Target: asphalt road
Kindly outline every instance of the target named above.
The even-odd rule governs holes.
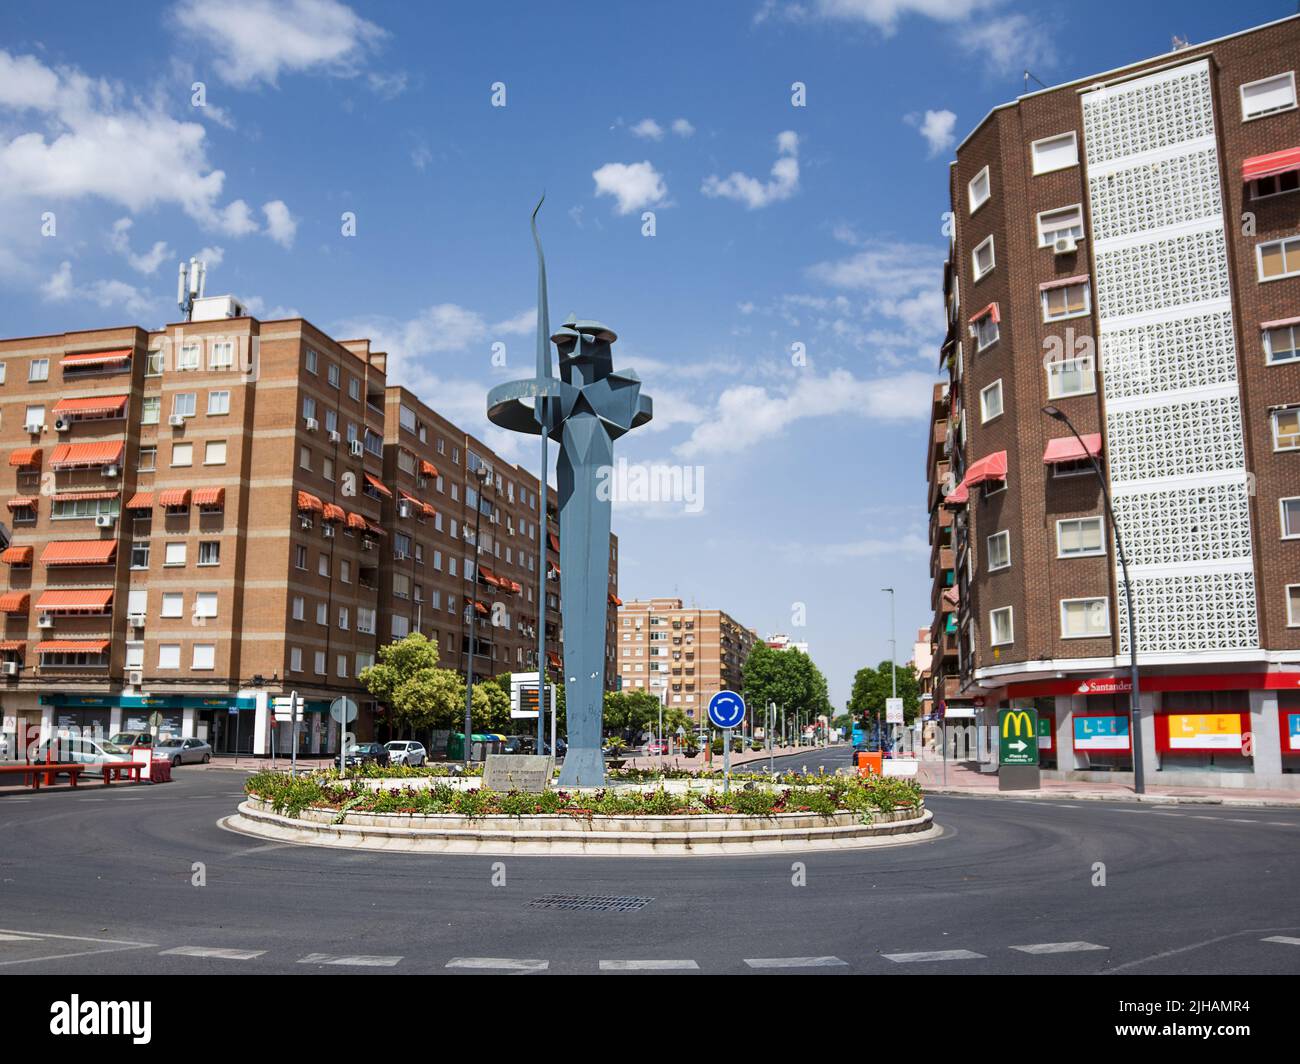
[[[411,972],[663,970],[718,972],[806,971],[812,973],[1300,973],[1300,812],[936,797],[929,804],[947,833],[938,841],[861,852],[726,858],[509,858],[363,853],[262,842],[217,827],[241,797],[242,772],[181,768],[173,784],[0,794],[0,974]],[[627,898],[628,911],[541,908],[536,901],[550,895]],[[1101,863],[1106,885],[1093,885]]]

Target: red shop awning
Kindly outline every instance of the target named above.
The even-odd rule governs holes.
[[[970,466],[964,479],[965,485],[969,488],[990,480],[1006,480],[1008,464],[1006,451],[1000,451],[989,455],[977,461]]]
[[[1243,164],[1243,180],[1247,182],[1300,170],[1300,146],[1273,153],[1246,159]]]
[[[1082,445],[1074,436],[1052,439],[1048,444],[1045,450],[1043,459],[1045,464],[1055,464],[1076,461],[1092,456],[1100,455],[1102,447],[1102,439],[1100,433],[1082,435]]]

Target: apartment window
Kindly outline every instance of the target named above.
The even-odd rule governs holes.
[[[306,419],[315,419],[316,415],[316,402],[314,398],[309,396],[304,396],[302,407],[302,416]]]
[[[330,364],[327,368],[327,380],[329,385],[337,389],[340,382],[340,370],[338,364]]]
[[[185,541],[173,541],[165,543],[164,566],[184,566],[186,562],[186,555],[187,545]]]
[[[1287,599],[1287,623],[1289,627],[1300,627],[1300,585],[1288,585],[1286,589]]]
[[[1271,417],[1273,438],[1275,451],[1300,449],[1300,408],[1292,407],[1271,411]]]
[[[350,399],[356,401],[360,401],[360,379],[353,377],[349,377],[348,392]]]
[[[316,651],[314,658],[314,672],[319,675],[325,675],[327,670],[326,663],[326,653],[323,651]]]
[[[150,561],[150,541],[136,541],[132,543],[130,567],[134,569],[148,569]]]
[[[1067,599],[1060,602],[1061,618],[1061,634],[1063,639],[1084,638],[1106,636],[1110,634],[1108,598]]]
[[[300,468],[310,471],[312,467],[311,461],[312,455],[311,449],[303,445],[300,449],[299,464]]]
[[[318,602],[316,609],[316,623],[320,626],[327,627],[329,623],[328,616],[328,604],[324,602]]]
[[[173,394],[172,414],[187,417],[194,417],[196,410],[196,401],[197,393],[178,393]]]
[[[410,580],[409,576],[399,573],[393,574],[392,593],[395,598],[405,599],[409,598],[410,592]]]
[[[1058,285],[1045,289],[1041,293],[1042,310],[1044,323],[1083,316],[1090,312],[1090,288],[1086,282],[1065,285]]]
[[[199,542],[198,566],[215,566],[220,564],[220,541],[212,540]]]
[[[208,440],[205,445],[204,465],[225,465],[227,460],[227,442],[223,440]]]
[[[318,370],[318,355],[316,351],[308,348],[305,352],[305,367],[307,371],[312,374],[317,374]]]
[[[1246,84],[1241,85],[1242,117],[1243,121],[1247,121],[1283,111],[1294,109],[1297,105],[1295,78],[1294,70],[1289,72]]]
[[[302,672],[302,648],[290,647],[290,660],[289,671],[297,673]]]
[[[401,428],[412,433],[416,432],[417,419],[414,411],[402,404],[399,404],[399,424]]]
[[[1074,131],[1036,141],[1031,146],[1033,174],[1039,175],[1071,167],[1078,164],[1077,136]]]
[[[308,556],[306,547],[298,544],[295,548],[295,565],[297,569],[306,571],[307,567]]]
[[[183,614],[183,605],[184,595],[180,592],[163,592],[162,597],[160,617],[165,618],[181,618]]]
[[[348,607],[344,606],[340,606],[338,612],[338,626],[340,630],[349,630],[350,626],[350,611]]]
[[[363,634],[375,634],[375,624],[376,610],[365,607],[358,607],[357,611],[356,628],[357,632]]]
[[[141,447],[138,452],[137,461],[137,472],[152,472],[156,470],[157,447]]]
[[[192,670],[211,670],[215,668],[215,644],[193,644]]]
[[[1039,247],[1053,247],[1057,240],[1064,239],[1082,240],[1084,236],[1083,214],[1081,203],[1069,207],[1043,212],[1037,215]]]
[[[1010,644],[1014,641],[1013,632],[1013,610],[1011,606],[990,611],[990,627],[991,645],[998,646]]]
[[[393,638],[398,639],[404,638],[410,632],[410,625],[408,616],[397,614],[393,614],[391,624],[391,633]]]
[[[1300,236],[1261,244],[1257,248],[1259,278],[1261,282],[1300,275]]]
[[[1058,558],[1071,558],[1101,555],[1105,553],[1103,530],[1103,519],[1099,516],[1083,518],[1058,520],[1056,524],[1057,534]]]
[[[180,668],[180,644],[159,644],[158,669],[163,670],[176,670]]]
[[[327,578],[330,576],[330,572],[331,560],[329,555],[322,553],[318,559],[318,575]]]
[[[1002,381],[999,379],[982,390],[980,396],[982,423],[986,423],[1002,415],[1004,411]]]
[[[1094,360],[1090,355],[1047,363],[1046,367],[1049,398],[1061,398],[1085,394],[1091,394],[1095,392]]]
[[[1251,198],[1256,200],[1269,198],[1300,190],[1300,171],[1292,170],[1284,173],[1257,179],[1251,182]]]
[[[346,679],[349,675],[349,659],[347,654],[338,654],[336,657],[336,672],[338,677]]]
[[[216,618],[218,614],[218,596],[216,592],[198,592],[195,597],[194,614],[195,618]]]
[[[201,344],[183,344],[177,356],[175,367],[177,371],[192,371],[200,369],[201,349]]]
[[[334,409],[328,409],[325,411],[324,424],[326,431],[331,433],[337,431],[338,425],[338,412]]]
[[[177,442],[172,444],[172,453],[171,466],[176,467],[188,467],[192,465],[193,455],[193,444],[189,442]]]
[[[45,420],[45,407],[42,405],[30,405],[26,407],[25,414],[24,426],[29,428],[33,426],[38,426],[43,427]]]
[[[141,670],[145,667],[144,648],[143,642],[129,640],[126,644],[125,667],[129,670]]]
[[[6,384],[7,364],[4,362],[0,362],[0,385]]]
[[[49,359],[32,359],[29,364],[29,382],[43,382],[48,380],[49,376]]]
[[[989,536],[987,540],[988,564],[989,572],[1009,568],[1011,563],[1010,532],[1004,530]]]
[[[146,425],[158,424],[160,420],[160,411],[161,401],[160,397],[155,396],[153,397],[146,397],[142,400],[141,413],[141,424]]]
[[[993,270],[996,264],[994,243],[994,239],[991,234],[973,250],[972,257],[974,280],[977,281],[981,279]]]
[[[999,339],[1000,333],[998,315],[991,310],[975,321],[973,325],[978,352],[985,350]]]
[[[335,480],[335,464],[333,459],[329,457],[323,457],[322,462],[322,477],[330,482]]]
[[[302,596],[294,596],[292,603],[292,617],[294,620],[301,621],[305,619],[305,598]]]
[[[1300,538],[1300,497],[1292,497],[1279,499],[1281,520],[1282,539],[1288,539]]]
[[[984,203],[988,201],[991,195],[989,167],[985,166],[968,184],[969,209],[971,214],[975,213]]]
[[[1263,342],[1267,363],[1276,364],[1294,361],[1300,357],[1300,323],[1262,330]]]
[[[144,375],[148,377],[162,376],[164,369],[165,357],[165,353],[163,349],[160,348],[147,351]]]
[[[1052,479],[1060,479],[1095,473],[1091,457],[1082,458],[1054,463],[1052,469]]]
[[[341,559],[340,564],[340,569],[339,578],[342,583],[347,584],[351,582],[350,578],[351,572],[351,562],[346,559]]]
[[[232,341],[214,341],[211,345],[209,355],[209,369],[230,369],[233,365],[233,356],[234,346]]]

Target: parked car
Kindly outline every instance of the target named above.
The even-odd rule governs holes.
[[[56,738],[40,743],[32,757],[34,763],[49,761],[78,763],[93,766],[108,763],[130,763],[133,759],[130,749],[105,741],[86,738]]]
[[[150,732],[119,732],[109,737],[108,741],[113,744],[128,749],[140,747],[147,748],[154,746],[154,738]]]
[[[670,753],[668,740],[652,740],[646,743],[645,750],[646,756],[651,756],[666,755]]]
[[[168,758],[173,766],[192,763],[207,763],[211,761],[212,749],[208,743],[196,738],[171,738],[160,741],[154,749],[154,758]]]
[[[371,764],[387,767],[390,762],[389,751],[382,745],[376,742],[355,743],[347,749],[345,757],[345,766],[350,767]],[[335,761],[336,767],[339,761],[336,757]]]
[[[398,740],[385,743],[384,745],[389,754],[389,763],[395,765],[404,765],[412,767],[421,767],[427,762],[427,752],[421,743],[413,741]]]

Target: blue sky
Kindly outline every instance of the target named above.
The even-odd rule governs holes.
[[[1172,33],[1199,42],[1294,13],[1289,2],[1026,3],[1020,0],[749,0],[742,2],[420,4],[331,0],[213,0],[120,4],[8,0],[0,14],[0,336],[174,320],[175,263],[200,252],[209,260],[209,293],[235,292],[263,318],[297,313],[340,338],[369,334],[393,355],[389,374],[515,460],[534,465],[534,449],[485,425],[483,390],[529,371],[535,275],[527,217],[541,189],[554,325],[571,312],[600,319],[620,333],[617,364],[639,370],[656,405],[656,422],[621,440],[616,453],[631,462],[700,468],[704,505],[627,502],[616,506],[623,597],[671,595],[727,611],[764,635],[782,630],[808,642],[841,706],[857,666],[889,656],[887,584],[898,588],[899,661],[929,617],[924,468],[927,402],[942,333],[940,288],[947,167],[953,146],[995,105],[1023,92],[1025,67],[1049,85],[1167,51]],[[343,211],[356,213],[356,236],[341,235]],[[55,212],[57,234],[42,235],[42,213]],[[806,85],[806,106],[792,106],[792,83]],[[492,365],[492,344],[505,343],[507,366]],[[492,107],[493,83],[505,84],[505,107]],[[643,212],[654,212],[654,236],[643,236]],[[193,83],[203,82],[205,106],[194,106]]]

